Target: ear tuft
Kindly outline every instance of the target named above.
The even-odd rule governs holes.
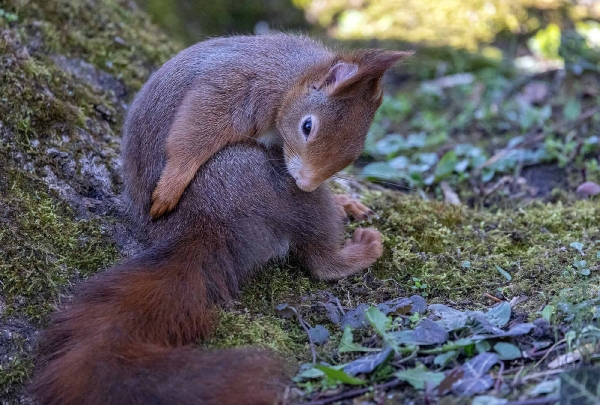
[[[361,73],[365,76],[376,77],[380,77],[397,62],[413,55],[414,51],[403,52],[405,51],[392,51],[375,49],[373,50],[360,51],[358,59],[360,60],[359,64],[361,68]]]

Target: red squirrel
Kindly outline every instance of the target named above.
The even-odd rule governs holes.
[[[163,65],[148,81],[140,91],[129,115],[128,126],[141,126],[146,132],[136,139],[137,148],[155,147],[152,143],[159,142],[166,153],[166,164],[148,164],[138,175],[154,178],[160,173],[154,184],[150,214],[155,219],[173,209],[200,166],[224,146],[249,138],[254,138],[266,143],[273,142],[283,144],[288,169],[302,190],[311,191],[353,161],[361,151],[363,142],[381,100],[380,78],[396,61],[412,53],[381,50],[361,50],[350,52],[334,52],[308,37],[280,34],[261,36],[238,36],[210,39],[187,48]]]
[[[316,279],[333,280],[357,273],[371,265],[382,253],[381,234],[373,228],[357,228],[351,239],[344,240],[344,221],[337,202],[325,184],[310,193],[301,191],[287,171],[281,149],[248,142],[227,147],[219,152],[200,168],[177,207],[171,214],[147,225],[151,247],[136,256],[100,273],[79,285],[72,301],[54,316],[51,325],[40,338],[40,369],[34,381],[33,392],[42,405],[193,405],[273,405],[280,399],[286,380],[284,363],[274,356],[260,349],[237,349],[204,351],[193,348],[194,342],[207,336],[215,327],[215,307],[231,298],[248,279],[268,261],[294,253]]]
[[[272,353],[259,349],[197,350],[192,346],[215,330],[215,309],[238,293],[241,284],[248,281],[266,262],[294,253],[315,279],[334,280],[363,271],[382,255],[381,233],[371,228],[357,228],[351,238],[344,241],[344,218],[340,210],[359,218],[369,209],[345,196],[333,196],[323,183],[325,174],[354,160],[363,146],[366,128],[381,100],[380,76],[399,55],[380,51],[355,53],[343,63],[306,38],[281,36],[214,39],[198,46],[208,52],[200,61],[195,47],[173,59],[138,95],[127,116],[123,133],[123,163],[125,194],[133,221],[147,238],[149,248],[78,285],[73,299],[54,315],[50,326],[39,339],[39,365],[31,390],[42,405],[135,405],[148,404],[269,405],[279,402],[287,380],[285,363]],[[286,107],[278,126],[286,134],[283,147],[276,143],[269,147],[248,139],[219,149],[195,170],[175,208],[167,215],[152,221],[149,211],[154,188],[170,157],[167,136],[187,90],[193,87],[196,77],[190,66],[208,64],[222,57],[233,63],[250,47],[258,54],[282,53],[295,62],[264,68],[281,72],[280,82],[271,77],[271,86],[286,86],[294,70],[304,66],[306,80],[290,94],[264,90],[256,92],[253,106],[274,108],[268,100],[279,97],[275,104]],[[308,192],[302,190],[300,172],[307,167],[318,172]],[[250,110],[232,111],[238,124],[258,125]],[[217,67],[211,82],[231,86],[233,75],[216,76],[227,64],[214,62]],[[304,131],[305,116],[315,117],[311,131]],[[215,120],[219,119],[224,104],[215,103]],[[356,68],[338,72],[340,64],[356,64]],[[313,66],[306,58],[323,61]],[[230,56],[219,56],[212,47]],[[218,86],[211,90],[219,95]]]

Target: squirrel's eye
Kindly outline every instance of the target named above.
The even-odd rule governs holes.
[[[309,134],[310,135],[312,128],[312,122],[311,118],[306,118],[302,124],[301,126],[303,134],[308,138]]]

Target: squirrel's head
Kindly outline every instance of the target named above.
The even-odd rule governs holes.
[[[375,114],[382,101],[381,77],[395,62],[413,53],[379,50],[363,50],[337,56],[327,63],[312,69],[304,75],[284,99],[277,118],[277,129],[283,139],[286,165],[301,191],[313,191],[326,180],[358,158],[364,146],[365,139]]]

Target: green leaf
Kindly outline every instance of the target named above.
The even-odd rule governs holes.
[[[341,382],[345,384],[354,385],[362,385],[366,383],[366,381],[349,375],[341,370],[337,370],[333,368],[321,365],[315,365],[315,368],[323,372],[327,376],[337,381]]]
[[[570,248],[571,247],[577,250],[580,254],[584,255],[583,250],[584,245],[582,243],[578,242],[574,242],[570,244]]]
[[[385,315],[376,307],[371,307],[365,311],[365,317],[371,325],[382,338],[386,344],[390,347],[397,353],[400,351],[399,347],[395,340],[394,336],[388,332],[391,326],[391,319]]]
[[[504,342],[500,342],[494,345],[494,351],[498,352],[498,357],[502,360],[512,360],[517,359],[522,357],[522,352],[518,347],[513,344]]]
[[[387,162],[375,162],[367,165],[363,168],[362,175],[368,178],[372,178],[395,181],[396,180],[403,180],[406,176],[404,173],[393,167]]]
[[[581,103],[574,99],[569,99],[567,103],[565,105],[563,110],[563,114],[566,120],[569,121],[573,121],[577,119],[581,114]]]
[[[497,265],[495,265],[495,267],[501,275],[502,275],[509,281],[513,280],[512,279],[512,276],[507,272],[503,269]]]
[[[560,380],[561,379],[557,378],[553,380],[543,381],[538,384],[529,392],[529,396],[534,397],[540,395],[546,395],[551,394],[558,393],[560,389]]]
[[[381,337],[385,336],[391,325],[391,319],[384,314],[376,307],[371,307],[365,311],[366,318]]]
[[[422,390],[425,388],[425,383],[429,384],[429,388],[436,388],[445,378],[445,374],[441,372],[433,372],[427,371],[423,366],[405,370],[399,371],[394,374],[399,379],[407,382],[415,388],[415,389]]]
[[[324,376],[324,373],[314,367],[313,367],[306,369],[299,373],[293,380],[297,382],[307,379],[309,379],[320,378]]]
[[[453,172],[456,165],[458,161],[456,154],[452,149],[446,153],[441,159],[436,167],[434,174],[435,176],[435,180],[438,181],[445,178]]]
[[[357,344],[353,342],[353,337],[351,328],[349,326],[345,326],[343,333],[342,338],[339,345],[338,350],[340,353],[349,352],[375,352],[380,351],[380,349],[374,348],[367,348]]]
[[[502,327],[507,324],[510,319],[511,313],[511,308],[510,303],[505,301],[492,308],[486,313],[484,315],[490,322],[499,327]]]
[[[600,390],[598,384],[600,377],[600,371],[596,368],[583,368],[585,369],[573,370],[560,374],[561,396],[561,403],[576,404],[596,404],[600,403]]]
[[[550,322],[553,314],[554,314],[554,307],[551,305],[546,305],[542,311],[542,316],[546,321]]]
[[[375,145],[376,149],[380,154],[389,156],[398,153],[399,151],[408,149],[410,147],[405,139],[402,135],[398,134],[391,134],[378,141]]]
[[[438,355],[434,358],[434,364],[443,367],[446,365],[453,359],[457,356],[457,352],[455,351],[447,351],[449,352],[442,353]]]
[[[495,170],[493,168],[485,167],[487,168],[483,168],[481,174],[481,181],[484,183],[486,183],[490,181],[494,178],[495,174]]]
[[[490,351],[491,347],[490,343],[485,340],[481,340],[476,343],[476,349],[478,352],[479,353],[484,353]]]

